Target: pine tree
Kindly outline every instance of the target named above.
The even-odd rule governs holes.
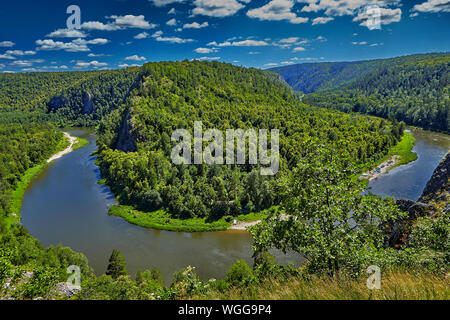
[[[109,264],[107,268],[106,275],[110,275],[111,277],[115,279],[122,275],[128,275],[128,272],[125,267],[126,263],[124,258],[122,254],[118,250],[114,249],[109,259]]]

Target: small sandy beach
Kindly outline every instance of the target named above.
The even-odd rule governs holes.
[[[54,155],[46,161],[49,163],[58,159],[71,152],[72,152],[73,148],[73,146],[77,140],[77,138],[70,135],[69,133],[65,132],[64,133],[65,136],[68,140],[69,138],[70,143],[68,147],[64,150]]]
[[[230,230],[237,230],[246,231],[248,227],[254,226],[255,225],[261,222],[261,220],[257,220],[259,221],[245,222],[240,222],[235,225],[230,226],[229,229]]]
[[[370,181],[376,179],[383,174],[387,173],[388,171],[398,163],[399,157],[400,156],[395,155],[394,156],[385,161],[372,170],[361,175],[360,178],[363,179],[367,179]]]

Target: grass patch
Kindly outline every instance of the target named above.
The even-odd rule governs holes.
[[[388,155],[386,159],[394,155],[398,155],[400,158],[396,166],[403,165],[413,161],[417,160],[417,154],[412,151],[416,140],[412,134],[408,132],[404,132],[400,142],[395,146],[390,149]]]
[[[131,223],[142,227],[154,229],[178,232],[200,232],[223,231],[228,230],[234,219],[240,222],[249,222],[258,221],[264,219],[268,216],[270,210],[274,210],[275,207],[259,212],[254,212],[247,214],[243,214],[236,217],[231,216],[227,216],[213,222],[206,222],[204,218],[178,219],[172,218],[169,213],[164,210],[160,210],[152,212],[142,212],[130,206],[120,205],[114,205],[109,210],[109,215],[120,217]]]
[[[257,212],[253,212],[246,214],[242,214],[235,218],[239,222],[252,222],[262,220],[268,217],[268,215],[272,213],[276,213],[279,209],[279,206],[272,206],[274,207]]]
[[[8,215],[7,222],[12,223],[16,222],[20,222],[20,213],[22,206],[22,202],[25,192],[32,180],[42,172],[49,164],[45,162],[43,163],[28,169],[23,175],[15,190],[13,192],[11,196],[10,205],[10,210],[11,214]],[[14,217],[13,212],[15,215]]]
[[[367,278],[364,277],[359,280],[350,279],[345,277],[319,277],[313,276],[309,279],[298,277],[292,277],[285,280],[280,280],[268,279],[259,284],[251,285],[245,288],[232,287],[221,292],[215,291],[189,298],[195,300],[199,299],[210,300],[222,299],[227,300],[446,300],[450,299],[450,284],[448,278],[426,273],[417,274],[405,271],[399,271],[382,274],[381,289],[376,289],[372,291],[367,288],[366,282]]]
[[[54,154],[55,152],[55,154],[60,151],[64,150],[69,147],[70,143],[69,139],[66,138],[64,134],[63,134],[62,138],[55,148]]]
[[[403,165],[417,160],[418,155],[414,152],[412,152],[415,142],[416,141],[413,135],[409,132],[405,131],[399,142],[395,146],[391,147],[385,156],[376,161],[367,164],[362,168],[361,172],[366,172],[371,170],[377,167],[381,164],[386,161],[390,158],[394,156],[398,156],[398,159],[394,165],[388,168],[387,172],[392,169],[398,166]],[[359,177],[359,174],[354,176],[355,179]]]
[[[183,220],[171,218],[169,214],[163,210],[159,210],[154,212],[141,212],[129,206],[118,205],[110,207],[109,214],[110,215],[121,217],[133,224],[148,228],[170,231],[181,232],[197,232],[220,231],[227,230],[232,222],[227,222],[224,217],[217,221],[210,223],[205,222],[205,219],[199,218],[195,218]]]
[[[74,143],[73,147],[73,151],[83,148],[89,145],[89,141],[85,139],[77,137],[77,141]]]

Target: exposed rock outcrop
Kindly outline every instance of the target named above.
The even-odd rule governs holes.
[[[401,219],[395,222],[385,222],[382,227],[386,235],[385,241],[385,245],[396,248],[407,243],[409,232],[415,220],[420,217],[429,216],[433,216],[442,209],[443,214],[448,214],[450,210],[450,151],[443,159],[433,173],[418,201],[414,201],[405,199],[400,199],[396,201],[397,207],[402,211],[408,213],[407,217]]]
[[[420,217],[426,216],[433,208],[433,206],[425,203],[412,201],[412,200],[405,199],[401,199],[396,201],[396,205],[400,210],[408,213],[408,220],[414,220]]]
[[[70,298],[82,291],[80,287],[67,282],[61,282],[56,284],[50,292],[48,296],[44,297],[36,297],[32,300],[44,300],[65,299]],[[8,278],[0,289],[0,300],[15,300],[14,294],[18,288],[18,286],[22,285],[30,281],[33,276],[34,272],[28,272],[23,273],[19,279],[14,279]]]
[[[70,283],[66,282],[59,282],[54,289],[54,295],[70,298],[82,291],[80,286],[76,286]]]
[[[440,203],[444,201],[446,202],[447,211],[448,213],[448,209],[450,190],[450,152],[448,152],[444,158],[437,167],[434,171],[423,192],[418,201],[429,203]]]
[[[126,116],[124,118],[120,134],[117,145],[117,149],[126,152],[135,152],[136,150],[136,146],[135,142],[136,140],[132,137],[131,130],[131,116],[129,112],[128,112]]]
[[[88,92],[84,92],[83,95],[83,108],[82,113],[85,114],[92,114],[94,110],[94,106],[91,93]]]

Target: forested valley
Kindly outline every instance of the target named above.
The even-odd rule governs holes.
[[[256,297],[276,282],[278,287],[298,281],[308,281],[307,286],[312,286],[324,276],[333,285],[346,288],[360,280],[367,266],[377,263],[385,272],[425,272],[424,281],[433,286],[432,293],[439,297],[446,297],[441,278],[448,272],[449,255],[448,238],[450,234],[447,209],[441,206],[432,206],[433,217],[408,218],[391,200],[364,193],[366,182],[357,178],[361,172],[379,162],[404,136],[405,122],[440,131],[448,131],[448,54],[397,58],[344,66],[341,71],[319,71],[317,83],[305,86],[306,97],[297,92],[275,72],[239,67],[224,63],[191,61],[150,63],[138,68],[110,71],[12,74],[0,75],[0,272],[0,295],[18,299],[61,298],[52,291],[56,284],[67,279],[66,268],[70,265],[80,265],[83,278],[82,289],[73,299],[169,299],[237,297]],[[98,135],[97,163],[101,170],[102,182],[110,186],[125,213],[116,208],[117,215],[132,219],[151,219],[153,215],[161,216],[164,223],[170,224],[170,220],[196,221],[203,227],[221,220],[227,229],[232,217],[260,214],[263,221],[251,230],[254,241],[254,264],[252,268],[241,260],[231,267],[224,280],[203,281],[190,266],[176,272],[170,285],[165,286],[157,269],[138,272],[136,276],[128,274],[123,256],[114,249],[105,275],[95,276],[85,256],[60,246],[45,248],[19,223],[12,221],[11,196],[28,169],[42,163],[66,144],[60,129],[69,126],[95,127]],[[280,173],[274,177],[259,175],[259,165],[174,165],[170,159],[172,147],[171,134],[176,129],[194,130],[194,121],[202,121],[204,129],[280,129]],[[270,248],[304,253],[308,261],[301,269],[276,264],[269,252]],[[396,249],[387,239],[399,225],[408,237],[408,242]],[[423,288],[417,291],[419,298],[431,293]],[[6,282],[18,288],[12,292],[3,286]],[[400,288],[409,288],[407,284],[398,279]],[[438,192],[446,193],[448,184]],[[329,73],[329,80],[320,78]],[[326,281],[317,285],[327,287]]]
[[[303,97],[304,102],[313,105],[336,109],[346,112],[363,113],[404,122],[408,124],[436,131],[449,132],[450,128],[449,68],[450,64],[450,56],[446,54],[424,54],[381,60],[346,63],[330,63],[306,64],[275,69],[272,71],[279,72],[286,81],[307,95]]]

